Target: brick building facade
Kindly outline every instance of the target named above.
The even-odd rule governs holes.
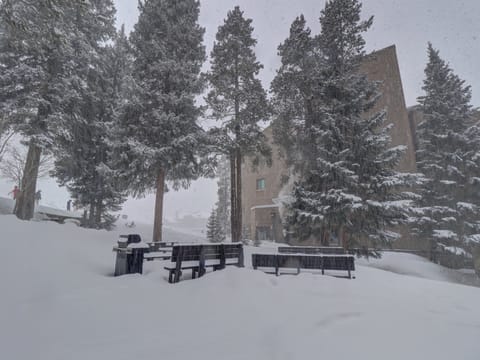
[[[278,151],[272,140],[272,130],[269,126],[265,131],[272,147],[273,159],[272,167],[260,166],[254,171],[250,162],[246,160],[242,167],[242,211],[245,235],[251,239],[283,241],[283,233],[281,217],[281,210],[279,197],[283,192],[288,193],[288,185],[284,185],[284,176],[289,172],[283,161],[277,156]],[[375,107],[374,112],[384,109],[387,111],[387,124],[394,124],[391,131],[392,141],[392,146],[405,145],[407,150],[398,167],[398,171],[409,172],[416,172],[414,129],[415,119],[410,119],[405,101],[395,45],[367,55],[361,67],[361,72],[365,73],[371,81],[379,81],[382,95]],[[401,231],[406,246],[409,242],[408,231]]]

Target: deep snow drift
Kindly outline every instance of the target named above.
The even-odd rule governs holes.
[[[447,359],[478,360],[480,356],[480,289],[466,286],[402,275],[366,266],[358,266],[355,281],[311,274],[276,277],[252,270],[231,268],[194,280],[186,280],[174,285],[167,284],[162,262],[147,263],[145,274],[113,278],[114,255],[111,250],[119,232],[90,231],[67,225],[18,221],[12,216],[0,216],[0,288],[0,349],[3,359],[28,360],[99,359],[103,360],[138,359],[234,359],[243,360],[324,358],[333,359]],[[402,264],[397,255],[393,254],[373,265],[391,262],[396,269]]]

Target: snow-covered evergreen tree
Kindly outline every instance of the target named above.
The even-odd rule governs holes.
[[[66,131],[62,132],[57,141],[57,158],[55,169],[55,174],[61,184],[66,185],[77,207],[83,207],[88,209],[88,220],[85,225],[89,227],[100,228],[110,228],[114,219],[107,212],[112,211],[118,211],[125,198],[125,194],[118,181],[112,165],[112,147],[108,139],[110,135],[109,130],[116,120],[117,111],[124,99],[122,95],[126,86],[129,65],[128,41],[123,27],[114,40],[113,46],[104,44],[97,50],[95,62],[91,63],[85,85],[79,92],[82,97],[79,101],[81,114],[84,121],[80,123],[73,121],[68,122],[65,127]],[[110,13],[111,27],[104,27],[102,31],[108,31],[111,35],[113,28],[113,13]]]
[[[411,176],[397,173],[394,169],[404,151],[404,147],[390,147],[389,127],[384,126],[386,112],[371,113],[380,94],[375,83],[369,81],[358,69],[365,54],[363,34],[372,24],[373,18],[364,21],[360,19],[361,5],[358,0],[333,0],[327,2],[320,18],[321,34],[312,38],[303,18],[296,19],[292,26],[289,38],[279,49],[283,62],[272,87],[276,112],[276,138],[289,154],[290,163],[297,175],[290,199],[286,205],[287,214],[285,222],[289,234],[298,240],[313,240],[327,244],[336,238],[344,248],[366,243],[372,245],[395,238],[396,234],[387,230],[388,225],[397,225],[406,215],[401,212],[408,202],[403,201],[405,194],[393,191],[412,180]]]
[[[14,134],[8,112],[3,106],[0,106],[0,163],[8,148],[8,143]],[[8,52],[8,46],[6,32],[6,24],[1,22],[0,21],[0,69],[3,69],[7,66],[1,62],[5,57],[1,54]],[[5,103],[7,100],[4,93],[0,92],[0,103]],[[2,6],[0,3],[0,7]]]
[[[274,97],[272,101],[276,119],[273,123],[273,130],[275,141],[279,144],[288,166],[292,167],[296,173],[303,173],[304,168],[316,160],[318,154],[316,143],[317,135],[313,128],[315,119],[319,117],[318,113],[321,108],[322,94],[322,84],[324,77],[321,66],[323,62],[322,53],[319,47],[318,37],[311,37],[311,31],[306,25],[305,17],[301,15],[292,23],[289,37],[278,48],[281,59],[281,66],[271,86]]]
[[[0,3],[0,22],[3,27],[3,37],[0,54],[0,62],[3,67],[0,77],[0,90],[3,100],[0,104],[3,114],[14,120],[16,129],[29,140],[29,150],[16,214],[19,218],[30,219],[33,215],[37,176],[42,149],[51,149],[55,147],[55,136],[63,131],[62,124],[69,120],[81,121],[81,115],[77,113],[79,96],[77,92],[85,81],[84,74],[90,63],[84,59],[93,56],[99,40],[98,35],[111,19],[104,17],[104,10],[112,4],[109,0],[93,0],[88,2],[73,0],[26,0],[18,1],[6,0]]]
[[[195,104],[195,96],[201,93],[204,85],[199,73],[205,58],[205,50],[202,44],[204,29],[198,25],[199,9],[199,0],[146,0],[139,3],[140,16],[130,38],[134,56],[133,72],[136,83],[136,90],[125,107],[120,122],[116,125],[117,151],[120,155],[119,164],[133,195],[142,195],[151,190],[156,190],[156,200],[153,241],[161,241],[162,224],[163,199],[166,180],[174,182],[174,187],[189,185],[190,180],[197,178],[201,174],[202,166],[198,153],[204,141],[204,133],[197,121],[202,109]]]
[[[217,148],[230,159],[231,203],[231,227],[232,241],[237,242],[241,240],[242,234],[241,173],[241,166],[245,156],[264,156],[269,158],[270,152],[264,135],[259,125],[260,121],[267,120],[269,109],[266,94],[258,77],[259,72],[263,66],[257,61],[254,49],[257,42],[252,36],[253,30],[251,19],[246,19],[238,6],[229,11],[223,25],[219,27],[211,57],[211,69],[208,75],[210,90],[206,99],[213,116],[220,125],[215,128],[211,132],[216,139]]]
[[[207,238],[210,242],[215,243],[217,243],[225,241],[225,233],[223,230],[218,214],[218,210],[216,209],[212,209],[212,211],[208,220],[207,227]]]
[[[424,120],[417,129],[418,141],[417,160],[418,168],[430,180],[420,189],[421,199],[419,203],[419,217],[415,231],[420,238],[429,240],[432,249],[440,247],[459,254],[471,251],[471,243],[480,242],[480,133],[477,125],[472,123],[471,90],[453,71],[430,43],[428,49],[428,63],[425,70],[424,90],[426,94],[418,99],[424,115]]]

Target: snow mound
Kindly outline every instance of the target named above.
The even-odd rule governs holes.
[[[397,274],[411,276],[420,278],[468,285],[473,286],[480,286],[480,279],[475,275],[473,271],[464,271],[450,269],[433,263],[422,257],[415,255],[403,253],[384,252],[381,259],[358,259],[356,263],[363,266],[384,270]]]

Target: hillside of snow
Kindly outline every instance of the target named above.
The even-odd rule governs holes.
[[[76,360],[95,359],[108,360],[155,359],[184,360],[195,359],[256,360],[271,359],[278,360],[319,358],[334,359],[436,359],[478,360],[480,356],[480,288],[421,278],[434,276],[436,267],[425,270],[415,264],[415,257],[392,254],[374,262],[358,261],[355,281],[305,273],[298,276],[274,276],[250,269],[229,268],[195,280],[186,280],[174,285],[168,284],[162,262],[146,262],[145,274],[113,278],[114,255],[111,250],[123,228],[113,232],[86,230],[71,224],[66,225],[44,222],[22,222],[9,215],[0,217],[0,287],[0,346],[2,359],[29,360]],[[170,230],[164,240],[192,240]],[[151,228],[137,228],[139,232],[148,239]],[[409,275],[400,275],[402,265],[405,269],[417,266]],[[258,248],[246,248],[247,257]],[[261,248],[262,252],[273,252],[274,248]]]

